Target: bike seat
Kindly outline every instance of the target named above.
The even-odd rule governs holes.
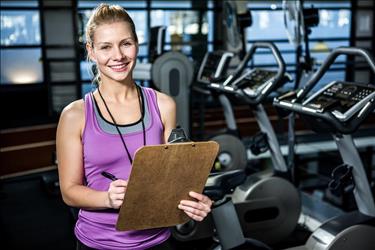
[[[242,169],[238,169],[240,170],[235,170],[210,174],[206,183],[203,193],[209,197],[214,201],[220,200],[227,194],[232,193],[233,189],[244,182],[246,178],[246,172]]]

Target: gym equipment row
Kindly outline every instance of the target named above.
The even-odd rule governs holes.
[[[197,78],[209,89],[240,98],[250,104],[262,132],[266,134],[274,170],[271,174],[257,173],[246,177],[244,170],[233,170],[222,173],[214,173],[208,180],[205,191],[215,202],[212,217],[201,223],[190,223],[177,226],[173,232],[175,239],[188,240],[214,235],[215,229],[222,249],[230,249],[234,247],[249,245],[267,249],[264,243],[271,245],[288,237],[297,224],[301,209],[301,205],[298,191],[291,182],[287,167],[279,149],[279,145],[261,103],[273,91],[287,81],[283,61],[276,47],[271,43],[254,43],[235,72],[219,82],[217,69],[221,69],[225,63],[217,59],[230,57],[227,52],[218,52],[206,55]],[[371,237],[374,233],[374,203],[363,165],[350,136],[374,109],[375,89],[371,84],[351,83],[336,81],[326,85],[320,90],[312,95],[308,95],[319,80],[326,72],[337,56],[342,54],[363,56],[375,73],[374,60],[367,51],[355,48],[338,48],[331,53],[328,58],[305,86],[297,92],[291,92],[275,99],[274,105],[285,114],[287,110],[300,114],[318,131],[327,131],[332,133],[344,162],[343,167],[336,171],[330,184],[330,188],[343,189],[347,184],[346,179],[352,179],[354,183],[353,190],[359,210],[334,218],[323,224],[314,231],[305,245],[292,249],[351,249],[359,246],[363,249],[370,249],[374,242]],[[278,71],[273,71],[256,68],[244,70],[253,56],[257,48],[266,48],[271,50],[278,65]],[[358,239],[359,235],[367,240]]]

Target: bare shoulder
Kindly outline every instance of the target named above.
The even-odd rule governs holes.
[[[161,109],[161,111],[172,112],[176,110],[176,104],[173,98],[166,94],[158,91],[155,91],[157,95],[158,105],[159,105],[159,109]]]
[[[169,135],[171,128],[174,128],[176,123],[176,104],[173,98],[168,95],[167,94],[156,91],[157,95],[158,102],[158,106],[160,111],[161,118],[166,132],[165,133]]]
[[[84,124],[85,115],[84,108],[84,103],[82,99],[81,99],[71,103],[64,108],[61,114],[59,123],[59,127],[72,128],[78,128],[82,129]]]
[[[80,118],[84,116],[84,104],[83,100],[79,99],[81,100],[77,100],[67,105],[63,110],[61,115],[63,118],[71,120],[71,119],[76,120],[74,119]]]

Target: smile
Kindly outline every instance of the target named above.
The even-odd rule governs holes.
[[[127,69],[127,65],[128,67],[129,63],[123,63],[121,64],[113,65],[109,66],[111,69],[117,72],[120,72],[128,70]]]

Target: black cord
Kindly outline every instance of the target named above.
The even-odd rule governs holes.
[[[129,160],[132,165],[133,161],[133,160],[127,146],[119,128],[111,112],[110,111],[108,106],[101,93],[99,88],[97,88],[99,94],[103,102],[106,109],[112,120],[113,124],[114,124],[119,135],[125,150],[127,154]],[[138,86],[136,86],[137,90],[138,97],[141,114],[141,119],[143,135],[143,146],[147,145],[146,144],[146,137],[144,121],[144,112],[145,112],[143,104],[145,103],[141,101],[140,90]]]

